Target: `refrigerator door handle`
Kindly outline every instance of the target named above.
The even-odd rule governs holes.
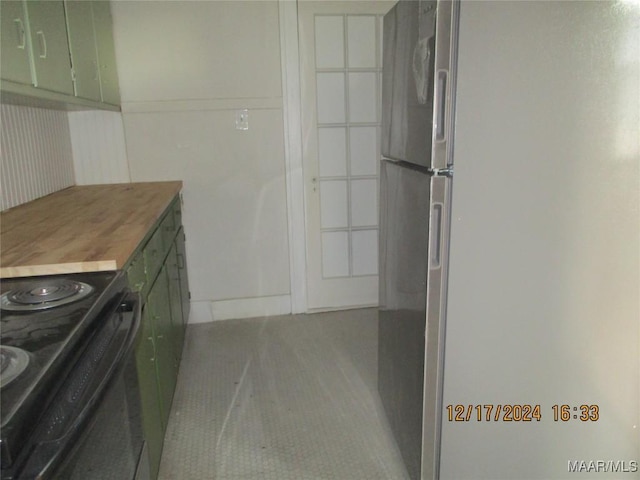
[[[430,236],[430,244],[429,249],[430,253],[429,258],[429,268],[432,270],[437,269],[441,267],[442,251],[442,237],[443,213],[444,205],[441,203],[433,203],[431,207],[431,213],[430,217],[431,221],[430,230],[432,234]]]
[[[435,133],[436,141],[446,141],[446,119],[447,97],[447,86],[448,72],[445,70],[439,70],[437,73],[436,88],[436,108]]]

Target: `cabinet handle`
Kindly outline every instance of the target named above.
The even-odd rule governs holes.
[[[154,343],[153,337],[150,336],[146,338],[151,342],[153,351],[154,353],[155,354],[155,341]],[[151,362],[155,362],[155,355],[154,355],[149,359]]]
[[[47,49],[46,38],[42,30],[36,32],[37,37],[38,35],[40,46],[40,52],[39,57],[45,59],[47,56]]]
[[[177,254],[177,257],[178,269],[184,269],[185,267],[184,260],[184,256],[181,254]]]
[[[14,23],[16,27],[17,41],[17,49],[24,49],[26,44],[26,38],[24,26],[22,20],[19,18],[14,19]]]

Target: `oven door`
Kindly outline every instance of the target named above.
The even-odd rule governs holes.
[[[108,315],[102,317],[95,323],[99,328],[70,373],[37,429],[28,459],[16,478],[99,480],[103,479],[144,480],[149,479],[148,464],[143,437],[138,382],[134,351],[138,338],[141,315],[140,299],[136,293],[126,293]]]

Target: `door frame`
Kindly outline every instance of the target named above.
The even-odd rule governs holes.
[[[279,16],[283,103],[283,111],[286,195],[288,227],[291,314],[307,312],[307,287],[305,207],[303,164],[303,149],[301,123],[301,99],[297,0],[278,0]]]
[[[286,193],[288,228],[291,313],[308,313],[307,291],[306,230],[306,203],[303,161],[301,82],[299,51],[298,22],[298,0],[278,0],[282,82],[283,119]],[[395,2],[391,0],[377,0],[391,8]]]

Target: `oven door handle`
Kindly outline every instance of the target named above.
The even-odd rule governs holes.
[[[90,426],[92,416],[108,392],[112,384],[121,372],[136,343],[141,324],[141,301],[138,293],[128,292],[106,318],[105,324],[93,338],[81,356],[45,414],[36,434],[33,448],[18,478],[36,478],[40,480],[55,478],[55,471],[76,439]],[[87,385],[81,385],[88,375],[92,377]]]

